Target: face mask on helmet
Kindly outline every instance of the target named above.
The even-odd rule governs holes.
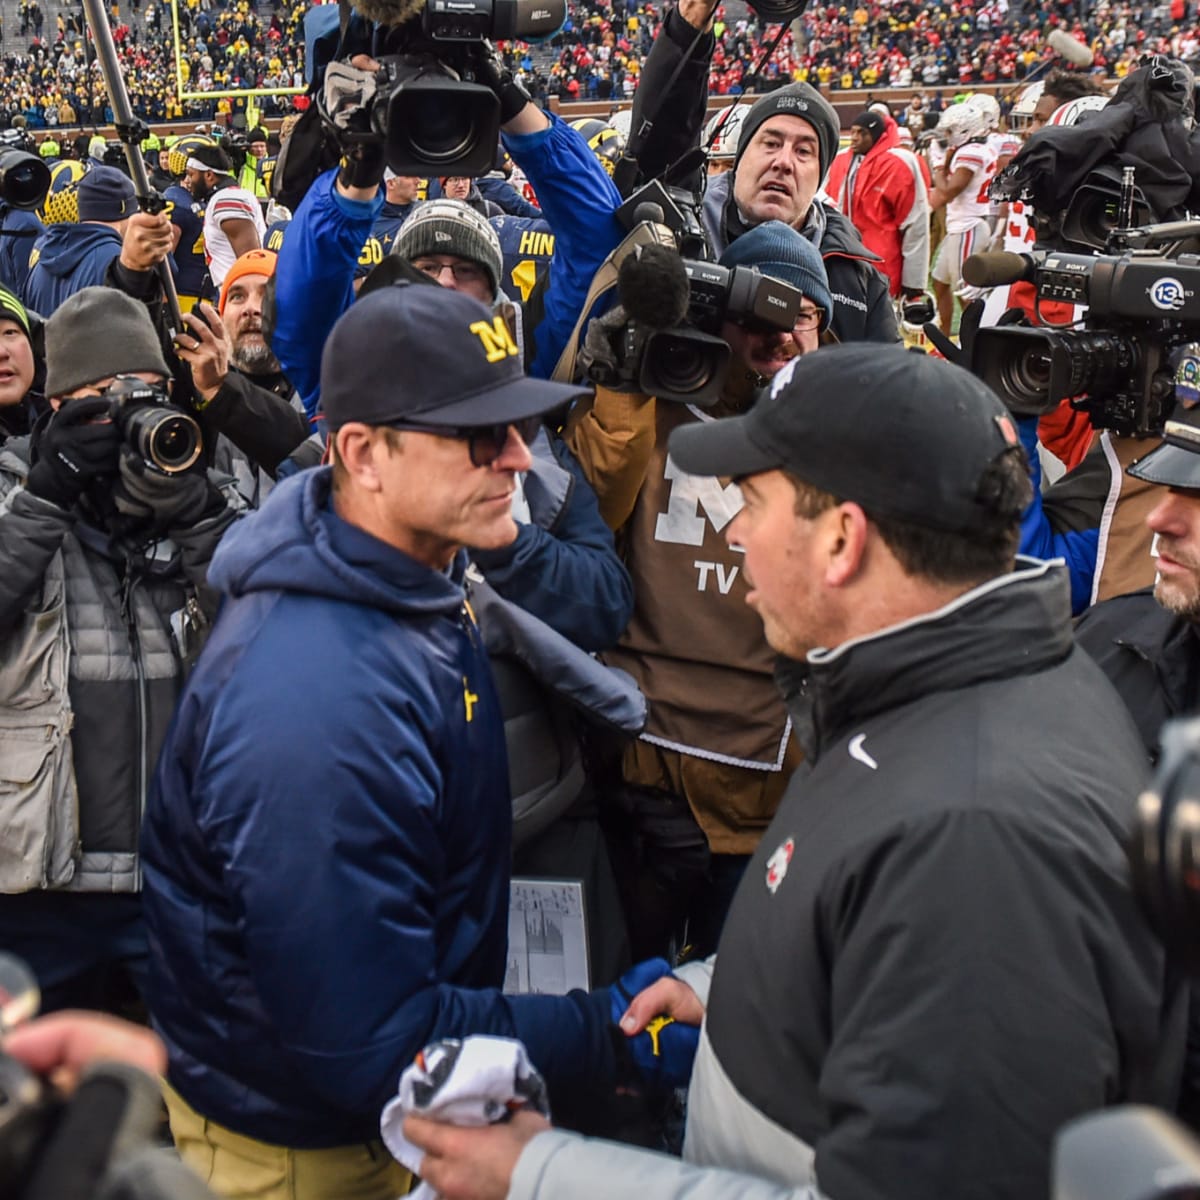
[[[1008,121],[1010,132],[1021,135],[1027,134],[1037,105],[1043,93],[1044,84],[1041,80],[1024,89],[1010,111]]]
[[[581,134],[585,141],[605,170],[611,176],[624,150],[624,141],[618,131],[597,119],[582,119],[571,122],[571,128]]]
[[[999,129],[1001,118],[1001,112],[1000,105],[992,95],[981,93],[969,97],[964,103],[978,112],[987,131],[995,131]]]
[[[748,110],[743,104],[731,110],[727,109],[716,114],[705,127],[702,144],[708,144],[709,140],[718,129],[710,150],[710,157],[717,160],[732,160],[736,157],[742,124]]]
[[[957,149],[969,141],[983,136],[985,132],[979,113],[965,104],[958,104],[944,112],[937,128],[938,135],[950,149]]]

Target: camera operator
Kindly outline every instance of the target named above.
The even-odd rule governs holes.
[[[755,581],[748,599],[781,661],[779,677],[810,765],[795,776],[739,887],[707,985],[701,965],[656,982],[633,1000],[621,1028],[638,1029],[660,1011],[702,1027],[689,1087],[685,1163],[549,1132],[535,1123],[452,1132],[410,1119],[405,1132],[431,1152],[421,1169],[446,1198],[787,1196],[786,1188],[841,1200],[910,1200],[975,1195],[1010,1200],[1046,1195],[1052,1137],[1066,1120],[1105,1104],[1169,1100],[1182,1059],[1182,997],[1164,984],[1164,950],[1143,920],[1129,882],[1124,842],[1144,776],[1138,737],[1119,698],[1073,639],[1062,566],[1013,558],[1030,483],[1011,418],[982,382],[949,363],[889,347],[836,346],[801,358],[748,414],[676,430],[668,448],[682,471],[740,480],[746,503],[724,532]],[[774,1191],[699,1168],[752,1172],[776,1186]]]
[[[733,483],[689,476],[667,454],[671,430],[749,409],[759,390],[799,355],[814,351],[831,322],[834,305],[821,257],[811,243],[781,221],[760,224],[726,249],[720,265],[749,267],[798,288],[804,297],[792,331],[743,327],[727,319],[721,333],[734,352],[725,387],[712,411],[599,388],[594,406],[581,408],[567,434],[569,444],[584,464],[634,580],[635,611],[627,631],[604,660],[632,674],[649,701],[647,729],[625,752],[603,811],[609,814],[610,848],[622,888],[634,959],[666,955],[688,943],[698,955],[712,952],[741,870],[773,815],[799,755],[787,714],[773,683],[774,656],[762,636],[760,623],[744,603],[749,590],[740,554],[725,545],[721,533],[740,508],[740,495]],[[597,355],[605,353],[601,331],[612,323],[611,315],[593,322],[586,345]]]
[[[703,220],[711,248],[718,257],[730,242],[760,222],[777,218],[797,229],[822,252],[836,305],[832,329],[839,341],[898,341],[899,335],[887,279],[877,270],[880,260],[863,245],[852,223],[816,197],[837,153],[841,127],[837,112],[814,88],[795,82],[756,100],[743,120],[733,170],[711,180],[704,197]],[[709,68],[716,41],[710,32],[716,0],[684,0],[666,16],[643,67],[635,98],[632,128],[637,130],[647,115],[653,115],[653,131],[637,156],[643,178],[655,177],[697,145],[707,106]],[[687,63],[669,94],[663,88],[681,61]]]
[[[47,394],[52,411],[37,423],[30,439],[10,438],[0,450],[0,633],[5,671],[0,674],[0,769],[9,798],[0,874],[0,944],[29,962],[39,979],[46,1008],[104,1005],[92,989],[121,967],[140,985],[147,955],[140,911],[139,825],[149,781],[189,659],[196,653],[213,606],[205,575],[215,547],[236,513],[201,467],[165,472],[147,462],[138,416],[154,418],[170,373],[145,307],[110,288],[88,288],[67,299],[46,323]],[[133,388],[141,400],[120,401]]]

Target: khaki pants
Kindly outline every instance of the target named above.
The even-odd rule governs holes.
[[[230,1200],[392,1200],[409,1192],[414,1181],[410,1173],[390,1156],[381,1141],[319,1150],[296,1149],[264,1143],[238,1134],[198,1114],[164,1080],[163,1089],[173,1137],[182,1160],[219,1195]]]

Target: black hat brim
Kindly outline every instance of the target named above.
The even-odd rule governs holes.
[[[1128,475],[1152,484],[1191,490],[1200,490],[1200,453],[1165,442],[1126,468]]]
[[[670,436],[669,450],[672,460],[687,474],[702,476],[742,477],[776,469],[782,465],[782,457],[759,446],[752,437],[753,427],[749,415],[721,419],[676,429]]]
[[[410,422],[460,426],[468,428],[510,423],[545,414],[591,393],[587,386],[562,384],[531,377],[521,376],[448,405],[441,405],[426,412],[412,411],[397,419],[402,423]]]

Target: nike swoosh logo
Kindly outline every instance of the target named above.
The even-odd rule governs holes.
[[[873,770],[878,770],[878,764],[874,758],[863,749],[866,734],[858,734],[851,739],[848,746],[849,756]]]

